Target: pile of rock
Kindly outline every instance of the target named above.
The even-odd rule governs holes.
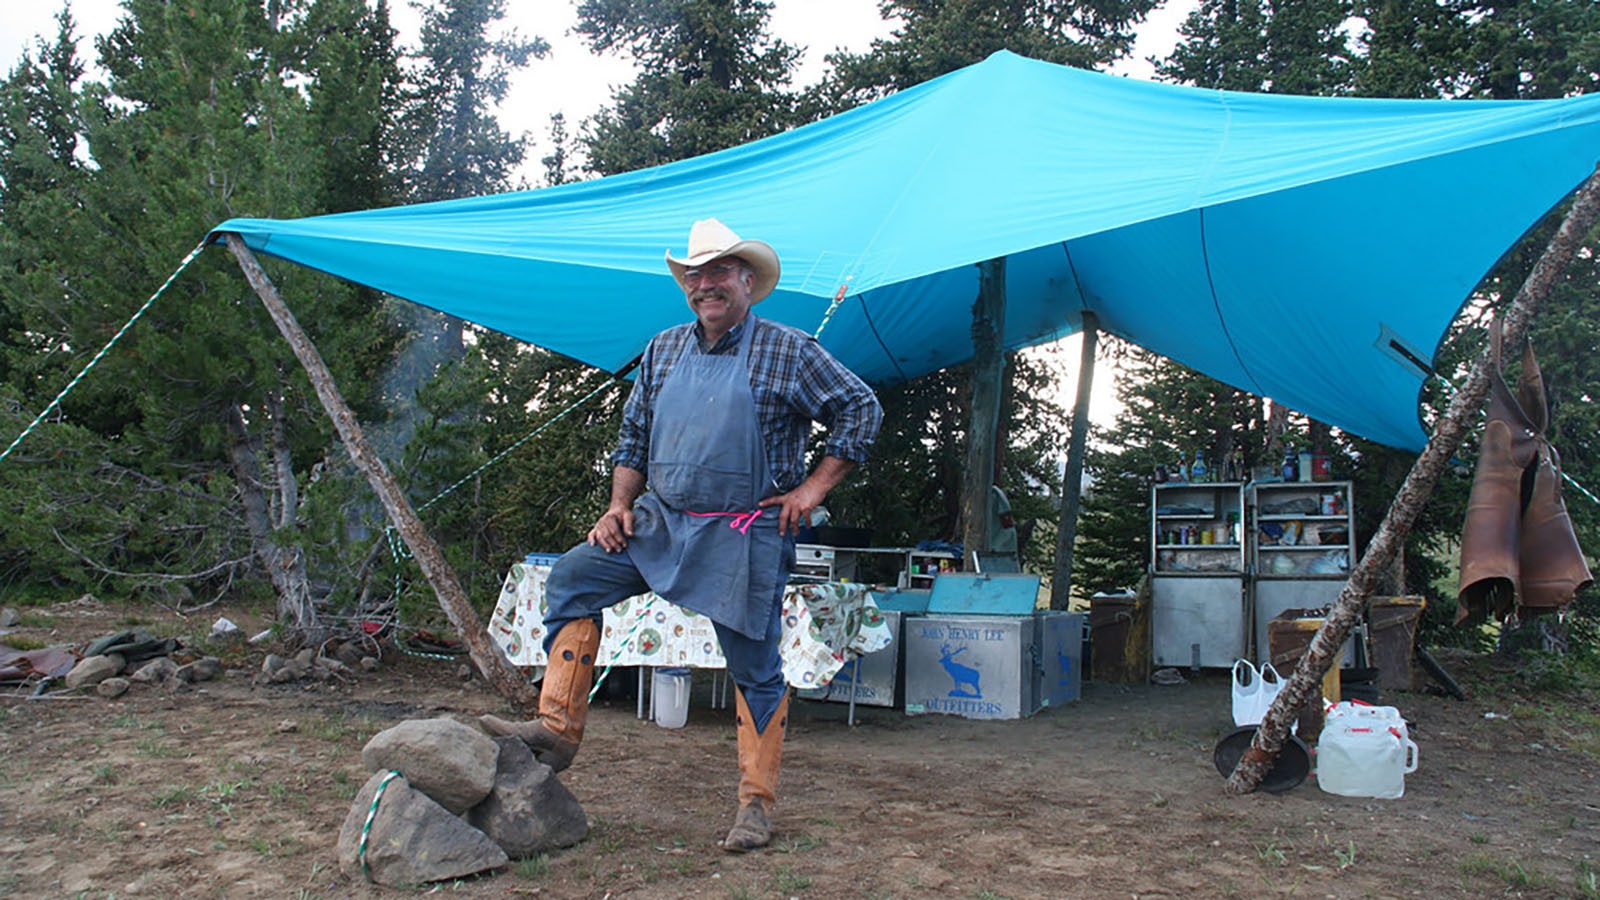
[[[463,877],[500,868],[510,861],[577,844],[587,835],[586,813],[546,765],[538,762],[520,738],[492,738],[451,718],[406,721],[374,736],[362,751],[362,763],[374,773],[353,802],[339,835],[338,847],[341,870],[349,877],[391,886],[414,885]]]
[[[380,662],[376,656],[363,654],[350,643],[340,643],[328,653],[320,653],[314,648],[307,648],[290,657],[269,653],[264,657],[256,683],[279,684],[307,680],[325,682],[350,680],[356,670],[371,672],[379,670]]]
[[[65,675],[64,684],[70,690],[93,690],[102,697],[115,698],[125,693],[135,684],[155,685],[170,691],[187,689],[191,684],[212,680],[223,673],[224,667],[219,658],[185,653],[177,638],[157,638],[141,631],[129,630],[106,635],[86,645],[81,658]]]

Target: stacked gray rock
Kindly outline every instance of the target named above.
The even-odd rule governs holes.
[[[351,680],[353,673],[351,667],[335,656],[318,654],[314,649],[306,648],[290,658],[268,653],[263,661],[256,683],[280,684],[311,679],[322,682]],[[358,662],[364,669],[375,670],[377,661],[369,657],[361,657]]]
[[[95,689],[101,696],[114,697],[126,692],[132,684],[158,685],[171,689],[214,679],[223,674],[223,665],[217,657],[208,657],[180,666],[165,656],[130,663],[119,653],[87,655],[66,674],[64,681],[67,688],[73,690]],[[126,674],[127,678],[118,677]]]
[[[587,818],[574,797],[558,782],[549,767],[537,762],[522,742],[514,738],[491,738],[451,718],[407,721],[374,736],[362,751],[363,764],[374,773],[353,803],[338,837],[340,865],[347,876],[390,886],[414,885],[457,878],[498,869],[509,862],[578,843],[587,835]],[[392,771],[401,774],[383,784]]]

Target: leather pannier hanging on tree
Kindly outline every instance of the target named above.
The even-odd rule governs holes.
[[[1542,376],[1531,346],[1526,346],[1515,396],[1506,383],[1501,368],[1502,324],[1497,317],[1491,328],[1490,404],[1462,534],[1457,624],[1479,623],[1491,614],[1501,622],[1513,613],[1521,623],[1543,614],[1561,611],[1592,578],[1562,499],[1559,455],[1544,435],[1549,415]]]

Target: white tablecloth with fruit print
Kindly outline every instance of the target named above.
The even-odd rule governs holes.
[[[782,653],[785,677],[793,687],[823,688],[848,661],[887,646],[891,637],[886,621],[877,608],[866,585],[850,583],[791,584],[784,595]],[[670,666],[717,669],[727,666],[708,618],[672,605],[652,592],[627,599],[604,612],[598,666]],[[541,563],[518,563],[508,573],[489,627],[491,636],[514,665],[544,666],[544,583],[550,567]]]

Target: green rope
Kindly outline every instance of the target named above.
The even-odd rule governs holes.
[[[1585,487],[1574,479],[1563,470],[1561,472],[1562,478],[1589,499],[1589,500],[1600,506],[1600,499]]]
[[[606,665],[589,693],[589,700],[592,701],[599,691],[609,675],[615,667],[616,660],[620,658],[628,641],[632,639],[642,623],[648,619],[648,614],[656,599],[656,595],[652,594],[642,605],[638,615],[627,633],[618,643]]]
[[[613,379],[602,383],[593,390],[564,409],[417,508],[418,513],[423,512],[479,475],[484,471],[502,461],[512,453],[550,427],[563,419],[593,398],[614,385],[617,381]],[[397,530],[392,524],[384,528],[395,567],[395,610],[396,646],[404,653],[415,657],[448,660],[456,659],[454,655],[416,651],[407,647],[400,634],[404,628],[399,616],[399,604],[403,586],[401,572],[405,560],[411,557],[409,550],[399,538]]]
[[[397,529],[392,525],[385,527],[385,535],[390,547],[395,566],[395,605],[394,609],[395,639],[394,644],[403,654],[414,657],[449,661],[457,659],[457,655],[414,650],[407,645],[402,634],[404,627],[400,619],[400,596],[402,588],[401,571],[403,560],[411,557],[409,550],[399,538]]]
[[[360,862],[363,875],[370,881],[371,877],[366,852],[370,830],[376,815],[381,798],[387,786],[393,779],[402,775],[400,771],[391,769],[378,785],[370,808],[362,827],[360,839],[358,846],[358,858]]]
[[[592,398],[613,385],[615,381],[606,381],[582,398],[578,400],[531,432],[508,447],[447,488],[418,508],[419,513],[428,509],[434,504],[470,481],[485,470],[497,464],[507,456],[548,428],[568,415]]]
[[[0,461],[6,459],[20,444],[62,401],[67,395],[131,328],[176,279],[208,245],[203,240],[182,261],[177,268],[155,292],[144,303],[110,340],[46,407],[11,443],[0,455]]]

